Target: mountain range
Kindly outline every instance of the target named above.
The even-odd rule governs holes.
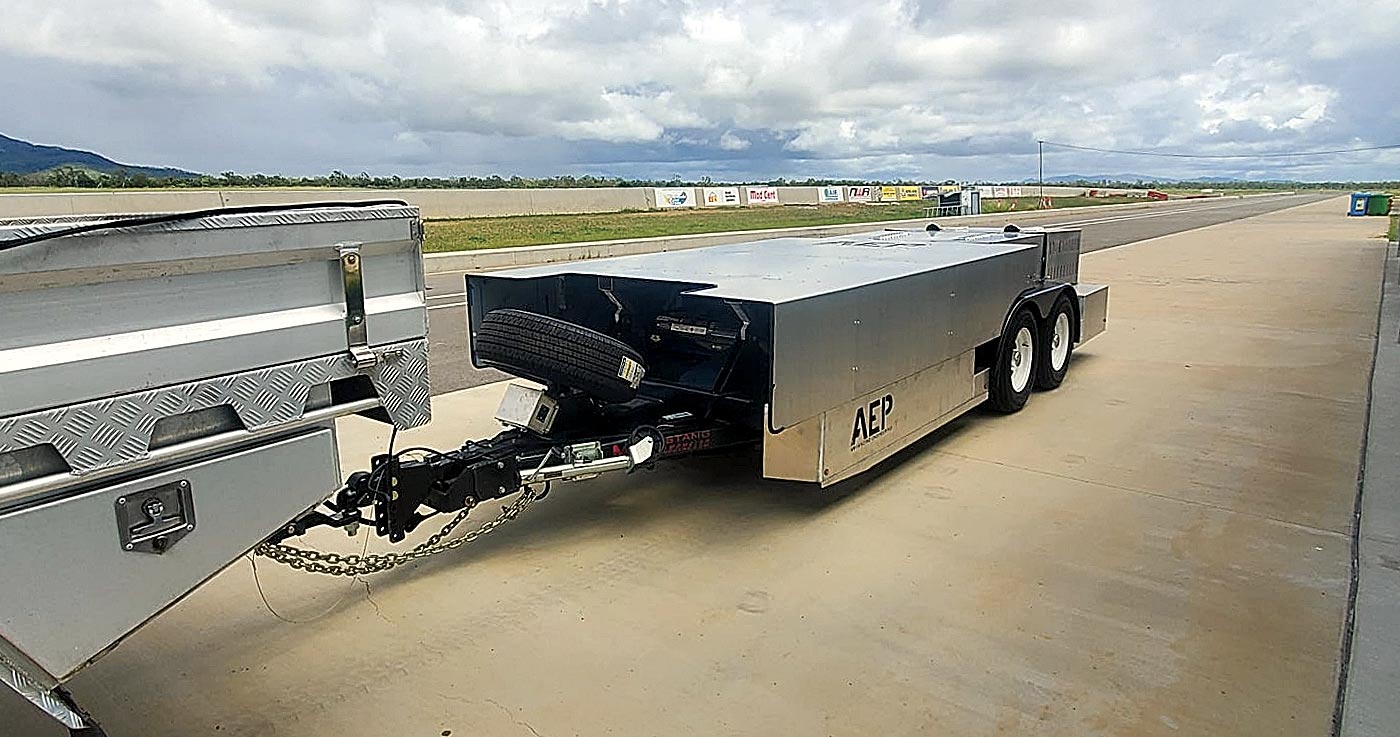
[[[0,172],[19,174],[33,174],[61,167],[70,167],[112,174],[123,171],[130,175],[143,174],[151,177],[172,178],[186,178],[200,176],[196,173],[175,168],[142,166],[120,163],[92,152],[49,145],[35,144],[0,134]]]

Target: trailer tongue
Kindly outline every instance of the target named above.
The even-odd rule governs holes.
[[[396,543],[434,514],[456,512],[528,487],[650,466],[658,460],[730,446],[761,447],[764,476],[829,485],[858,474],[983,401],[1006,413],[1021,408],[1034,388],[1052,389],[1063,380],[1073,346],[1097,335],[1105,326],[1107,288],[1077,285],[1079,232],[1069,230],[931,229],[889,230],[829,239],[784,239],[472,275],[466,281],[474,361],[537,381],[542,388],[511,385],[496,417],[511,428],[494,438],[408,460],[394,454],[375,457],[370,471],[355,474],[335,499],[276,533],[260,551],[293,565],[330,573],[328,565],[280,543],[318,524],[340,527],[372,522],[378,532]],[[393,564],[393,555],[348,562],[339,572],[349,575]]]
[[[398,203],[190,213],[141,219],[50,219],[0,224],[0,295],[6,298],[0,354],[0,590],[28,592],[0,602],[0,679],[72,728],[90,723],[67,699],[60,685],[116,642],[250,549],[292,567],[323,574],[362,575],[469,543],[519,514],[560,482],[652,467],[661,460],[745,445],[761,452],[763,476],[828,485],[853,477],[979,404],[1014,413],[1039,389],[1053,389],[1065,379],[1073,349],[1105,329],[1108,288],[1078,284],[1078,230],[952,229],[885,230],[826,239],[790,238],[467,276],[468,320],[474,362],[530,381],[509,386],[497,414],[504,431],[450,450],[390,449],[340,486],[334,418],[358,412],[406,430],[429,420],[425,315],[418,213]],[[346,556],[303,549],[292,539],[322,525],[355,531],[364,524],[396,544],[438,515],[451,515],[445,527],[404,553]],[[475,506],[516,495],[500,516],[463,535],[449,537]],[[88,606],[95,591],[110,591],[101,608]],[[47,553],[54,538],[66,541],[62,557]]]

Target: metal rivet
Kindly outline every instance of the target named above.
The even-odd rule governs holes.
[[[129,551],[134,549],[134,545],[130,543],[125,544],[125,549]]]
[[[125,497],[119,497],[117,501],[117,504],[121,505],[125,505],[127,501]]]
[[[194,529],[194,525],[192,524],[187,524],[185,528],[188,532]]]

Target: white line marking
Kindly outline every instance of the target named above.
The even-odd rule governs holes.
[[[456,303],[428,306],[427,310],[431,311],[433,310],[449,308],[458,308],[463,307],[467,304],[465,301]]]

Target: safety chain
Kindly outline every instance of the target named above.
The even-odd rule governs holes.
[[[512,520],[539,498],[533,486],[526,486],[517,500],[503,507],[500,515],[461,537],[443,541],[469,514],[476,505],[470,505],[460,511],[436,533],[406,553],[348,555],[304,549],[277,543],[261,543],[254,548],[254,553],[298,570],[336,576],[358,576],[387,571],[413,561],[451,550],[476,540]]]

